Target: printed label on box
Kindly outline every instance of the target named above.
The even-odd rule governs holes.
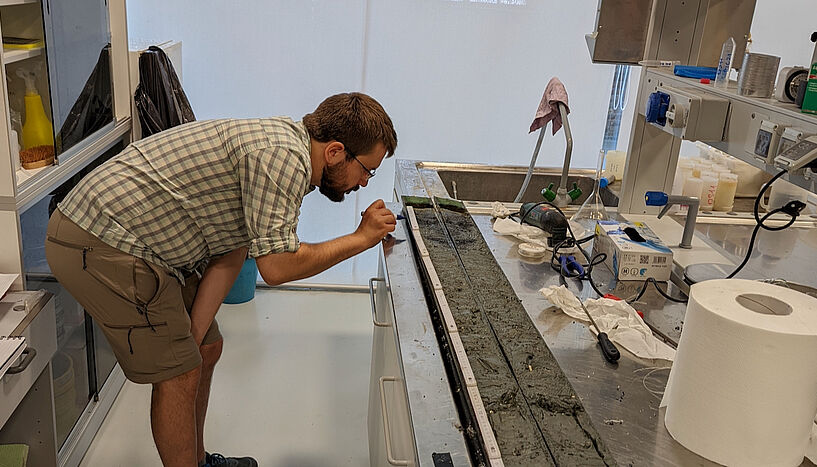
[[[644,280],[648,278],[653,278],[658,281],[667,281],[670,277],[672,265],[672,251],[643,223],[636,223],[612,221],[599,221],[596,228],[596,236],[593,249],[594,254],[603,253],[607,255],[605,263],[615,275],[617,280]]]

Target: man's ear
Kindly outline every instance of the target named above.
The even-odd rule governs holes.
[[[337,141],[332,141],[325,146],[324,155],[327,165],[336,165],[342,162],[346,159],[346,154],[345,148],[343,144]]]

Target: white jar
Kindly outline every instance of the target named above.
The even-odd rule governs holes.
[[[733,210],[735,194],[737,189],[738,179],[737,175],[728,172],[726,173],[720,173],[713,208],[714,211],[724,211],[728,212]]]
[[[615,150],[611,150],[606,153],[605,160],[605,170],[612,172],[617,180],[623,180],[624,168],[626,161],[626,153],[623,151]]]
[[[713,208],[718,185],[719,179],[710,175],[706,175],[701,178],[702,182],[702,189],[700,201],[700,209],[703,211],[711,211]]]
[[[694,163],[691,159],[683,158],[679,160],[673,183],[672,194],[677,195],[682,194],[685,180],[691,176],[694,168]]]

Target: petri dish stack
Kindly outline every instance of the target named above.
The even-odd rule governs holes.
[[[738,82],[738,94],[744,96],[763,98],[771,97],[774,91],[775,81],[780,61],[780,57],[776,56],[756,53],[746,53],[743,62],[740,72]]]

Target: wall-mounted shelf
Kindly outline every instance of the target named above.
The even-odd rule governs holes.
[[[761,112],[782,114],[791,119],[803,121],[807,125],[817,125],[817,115],[803,113],[795,104],[780,102],[773,98],[760,98],[737,95],[737,81],[730,81],[728,88],[724,89],[715,88],[713,83],[705,84],[694,78],[686,78],[675,76],[671,70],[663,69],[651,69],[648,75],[648,79],[656,78],[660,81],[667,79],[674,81],[669,85],[691,88],[735,102],[737,101],[755,108]]]
[[[27,4],[39,3],[41,1],[39,0],[0,0],[0,7],[9,6],[13,6]]]
[[[26,49],[3,49],[3,62],[7,65],[19,61],[38,56],[42,54],[43,48],[39,47],[40,48]]]
[[[770,174],[777,174],[781,169],[756,158],[746,145],[750,143],[753,147],[761,121],[766,120],[788,127],[794,127],[809,135],[817,135],[817,115],[803,113],[795,104],[780,102],[773,98],[757,98],[738,95],[736,82],[732,81],[727,89],[718,89],[712,84],[702,84],[699,80],[675,76],[669,69],[651,69],[646,74],[646,82],[642,84],[642,96],[648,95],[654,87],[668,86],[719,97],[730,101],[730,107],[725,128],[723,141],[703,141],[709,145],[715,147]],[[801,171],[797,173],[784,175],[784,179],[817,194],[817,177],[813,176],[807,180]],[[639,102],[639,111],[643,112],[644,102]]]

